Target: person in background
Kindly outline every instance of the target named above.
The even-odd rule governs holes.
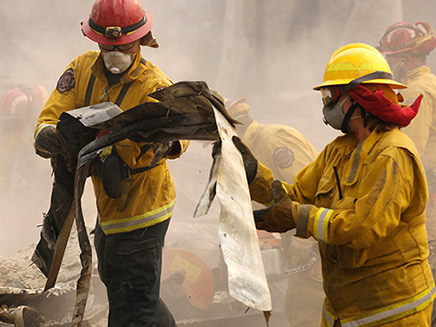
[[[379,42],[378,48],[385,57],[393,70],[395,79],[407,85],[408,89],[400,90],[405,104],[410,104],[418,95],[423,94],[423,98],[419,112],[414,120],[403,131],[414,141],[424,166],[426,174],[430,197],[426,208],[427,216],[426,222],[430,251],[429,262],[435,277],[436,272],[436,146],[436,77],[426,64],[428,56],[436,46],[436,39],[434,31],[427,22],[398,22],[388,27]],[[436,327],[436,313],[434,307],[432,317],[432,322]]]
[[[33,158],[33,151],[31,137],[33,130],[33,125],[40,111],[48,98],[47,92],[44,86],[40,85],[22,85],[13,87],[6,91],[0,100],[0,141],[3,154],[0,161],[0,191],[4,192],[3,196],[10,195],[21,188],[28,188],[37,184],[38,172],[38,165],[34,164],[31,170],[29,165]]]
[[[155,153],[152,146],[127,139],[116,144],[109,149],[110,156],[115,156],[121,165],[130,171],[134,170],[139,173],[131,173],[131,185],[121,191],[128,193],[117,197],[105,187],[104,178],[111,178],[110,174],[93,174],[92,179],[97,204],[98,218],[94,240],[98,261],[98,271],[107,291],[109,306],[108,327],[148,326],[175,326],[174,318],[160,297],[161,259],[165,236],[173,211],[176,196],[174,184],[165,158],[152,168],[147,170],[141,169],[150,163]],[[172,81],[156,66],[141,56],[141,46],[159,47],[151,32],[154,18],[135,0],[96,0],[92,7],[91,14],[82,22],[82,31],[86,37],[97,43],[99,51],[86,51],[70,63],[59,79],[57,85],[40,114],[35,131],[35,149],[37,154],[45,158],[49,158],[59,153],[65,141],[56,128],[60,115],[65,111],[109,101],[118,105],[123,111],[149,101],[155,101],[147,95],[171,85]],[[170,145],[166,158],[175,159],[185,151],[187,143],[178,140]],[[121,205],[122,198],[128,200]]]
[[[406,104],[410,104],[420,94],[424,95],[419,113],[412,123],[402,130],[414,141],[424,165],[430,189],[430,199],[427,211],[429,240],[436,240],[436,77],[430,70],[426,63],[428,55],[436,48],[436,39],[434,31],[428,23],[422,22],[413,23],[407,22],[399,22],[389,26],[380,40],[378,48],[385,57],[393,70],[395,79],[409,86],[400,92]]]
[[[434,282],[428,262],[428,245],[425,224],[425,207],[428,197],[427,185],[424,170],[415,145],[407,135],[401,132],[400,128],[407,126],[417,114],[422,97],[418,97],[410,107],[398,105],[399,96],[392,90],[407,87],[393,79],[392,71],[382,54],[373,47],[362,43],[344,45],[333,53],[326,67],[323,82],[313,89],[321,91],[324,119],[332,127],[345,133],[328,144],[316,159],[297,174],[292,185],[282,181],[275,180],[270,170],[259,162],[243,143],[235,142],[243,157],[252,199],[269,206],[254,213],[257,228],[273,232],[283,232],[296,228],[296,237],[307,238],[312,237],[318,241],[322,265],[323,285],[326,296],[322,313],[322,326],[384,326],[429,326],[435,291]]]
[[[258,160],[272,171],[274,178],[285,181],[291,184],[294,180],[296,174],[317,157],[318,153],[306,137],[296,129],[290,126],[281,124],[261,124],[253,118],[250,112],[250,107],[246,102],[245,97],[233,102],[229,100],[225,102],[227,110],[232,117],[242,124],[235,125],[238,135]],[[290,327],[305,326],[309,327],[319,326],[320,318],[318,313],[321,309],[324,296],[322,288],[322,282],[319,253],[315,241],[308,239],[304,240],[293,237],[295,230],[281,234],[282,242],[282,253],[284,273],[289,276],[285,299],[284,310]]]

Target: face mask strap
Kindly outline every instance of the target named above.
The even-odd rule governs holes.
[[[345,115],[344,119],[341,126],[341,131],[344,133],[348,133],[350,130],[350,123],[351,117],[354,113],[358,105],[357,103],[353,103],[346,114]]]

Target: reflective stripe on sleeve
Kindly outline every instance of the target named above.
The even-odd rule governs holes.
[[[56,125],[49,124],[43,123],[45,124],[42,124],[39,126],[37,131],[35,135],[35,139],[42,129],[48,126],[51,126],[56,128]]]
[[[314,228],[314,235],[313,235],[315,239],[320,240],[327,243],[328,237],[328,224],[330,219],[333,212],[333,210],[321,208],[322,209],[319,209],[315,216],[313,230]]]
[[[173,201],[166,205],[162,207],[157,209],[138,216],[122,219],[114,220],[103,222],[99,221],[102,229],[106,235],[114,234],[132,231],[137,229],[144,228],[149,226],[154,225],[172,217],[175,201],[174,199]]]

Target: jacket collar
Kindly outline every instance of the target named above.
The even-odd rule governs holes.
[[[372,150],[382,137],[384,133],[379,133],[373,130],[369,136],[362,142],[356,147],[352,154],[352,164],[348,173],[347,183],[354,183],[354,182],[359,174],[360,169],[367,160]]]
[[[412,80],[417,77],[421,75],[426,73],[430,73],[430,68],[427,66],[420,66],[407,73],[405,77],[403,78],[403,82],[407,84],[410,80]]]

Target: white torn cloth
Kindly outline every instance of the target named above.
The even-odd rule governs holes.
[[[223,256],[228,268],[228,282],[229,294],[235,299],[251,308],[263,311],[268,311],[272,310],[271,298],[266,278],[254,221],[249,190],[242,158],[240,153],[233,143],[232,137],[237,134],[235,130],[219,111],[214,108],[215,118],[222,143],[221,148],[221,154],[216,156],[211,171],[210,180],[205,192],[199,202],[194,217],[197,217],[206,213],[215,195],[217,196],[220,203],[219,237]]]

